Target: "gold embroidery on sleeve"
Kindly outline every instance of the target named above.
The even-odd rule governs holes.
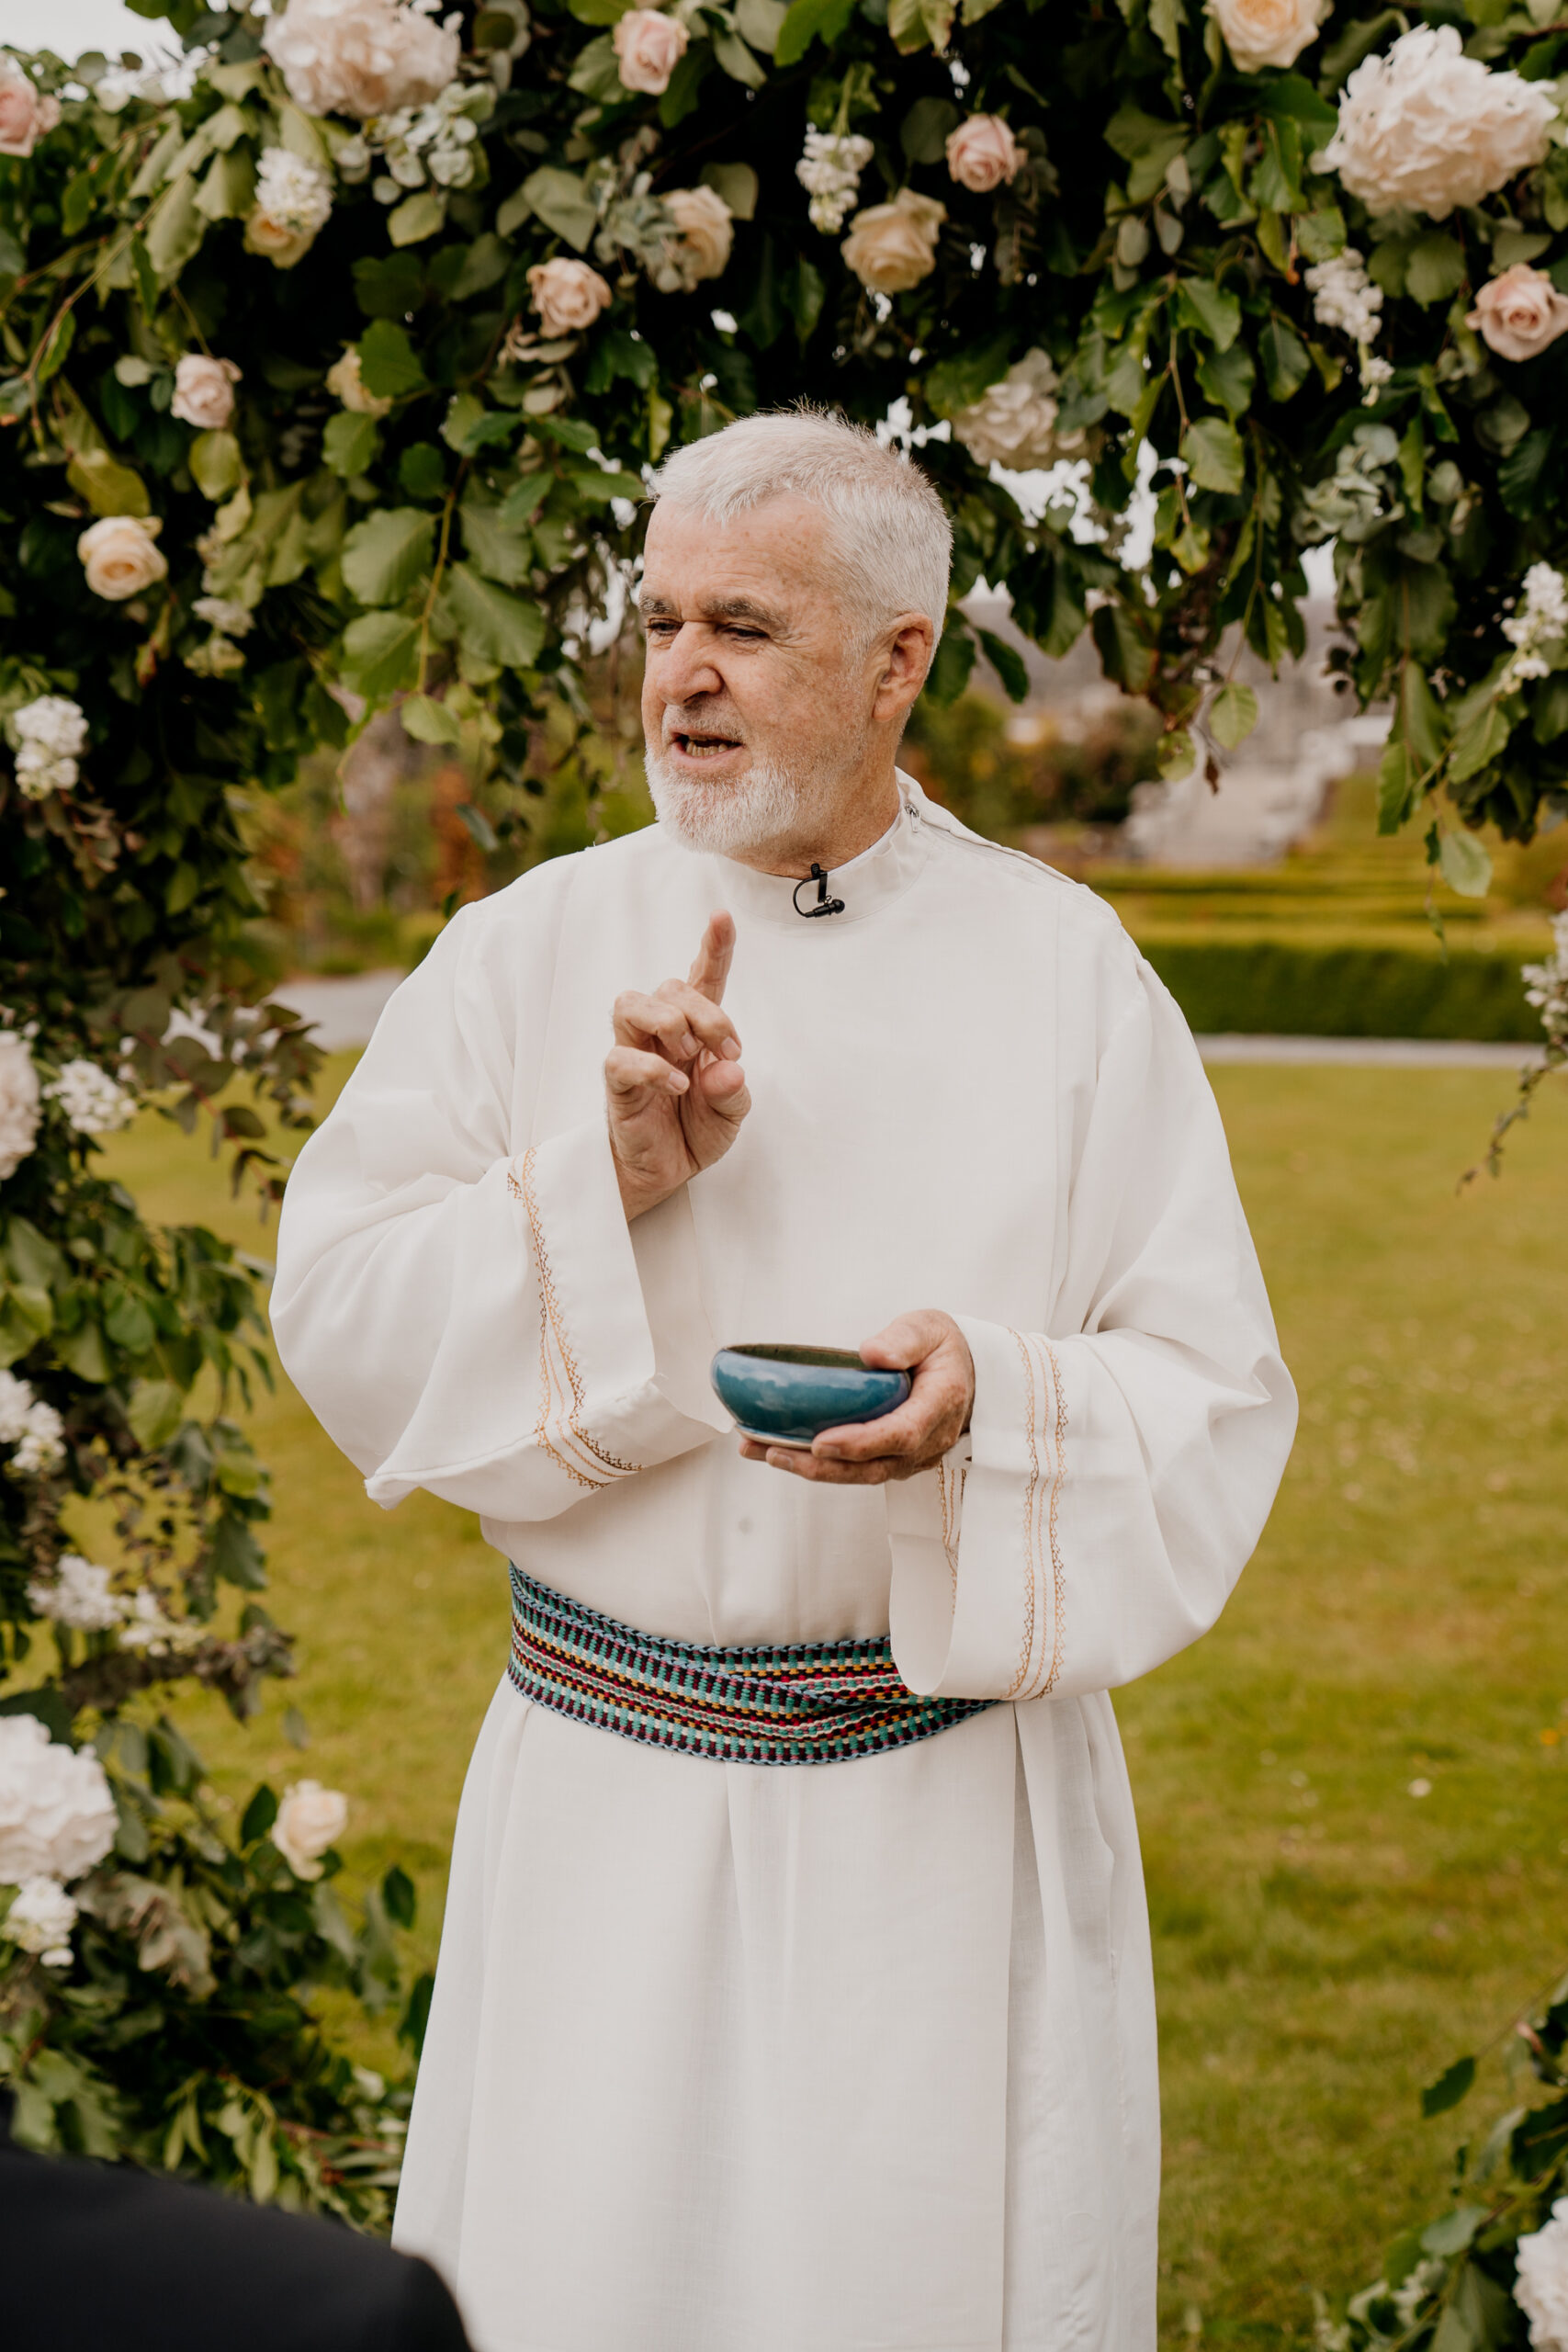
[[[592,1490],[612,1483],[616,1476],[632,1473],[638,1467],[612,1455],[583,1427],[584,1395],[581,1378],[558,1302],[533,1182],[536,1149],[531,1147],[523,1156],[520,1177],[515,1167],[508,1172],[507,1186],[510,1195],[523,1204],[528,1219],[540,1299],[539,1364],[540,1399],[535,1431],[537,1445],[575,1484]]]
[[[1029,1467],[1023,1494],[1021,1532],[1024,1569],[1021,1636],[1018,1673],[1004,1698],[1043,1696],[1055,1687],[1061,1670],[1065,1633],[1065,1568],[1060,1551],[1059,1508],[1064,1474],[1066,1412],[1058,1361],[1048,1340],[1036,1341],[1013,1331],[1024,1375],[1024,1419]],[[1034,1666],[1035,1634],[1048,1557],[1050,1566],[1051,1638],[1048,1662],[1042,1657],[1043,1679],[1037,1679]],[[1049,1488],[1043,1506],[1040,1490],[1043,1475],[1039,1451],[1043,1441],[1049,1455]],[[1046,1411],[1051,1398],[1055,1405],[1053,1430],[1046,1428]]]
[[[953,1608],[957,1609],[958,1549],[966,1469],[960,1465],[951,1476],[945,1464],[938,1463],[937,1476],[942,1521],[942,1542],[949,1568]]]

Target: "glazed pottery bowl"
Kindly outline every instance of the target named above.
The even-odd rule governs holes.
[[[806,1346],[750,1344],[720,1350],[711,1367],[712,1385],[744,1433],[762,1442],[805,1448],[825,1429],[877,1419],[894,1410],[910,1393],[908,1373],[868,1368],[853,1351]]]

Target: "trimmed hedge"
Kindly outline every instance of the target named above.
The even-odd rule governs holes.
[[[1519,957],[1497,952],[1454,951],[1445,964],[1432,944],[1409,947],[1265,940],[1165,940],[1138,941],[1197,1033],[1450,1038],[1529,1043],[1541,1040],[1539,1015],[1524,1000]]]

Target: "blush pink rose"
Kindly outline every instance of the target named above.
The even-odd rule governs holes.
[[[648,95],[662,95],[689,42],[686,28],[672,17],[652,8],[637,8],[623,16],[615,25],[613,38],[621,82],[626,88]]]
[[[971,192],[983,195],[1013,179],[1023,158],[1008,123],[998,116],[974,115],[962,123],[946,140],[946,158],[952,179]]]
[[[5,52],[0,55],[0,154],[22,158],[30,157],[37,141],[59,124],[61,111],[59,99],[40,92],[14,56]]]
[[[579,334],[590,328],[612,299],[612,289],[601,275],[585,263],[570,257],[559,256],[530,267],[526,275],[531,300],[547,338]]]
[[[232,416],[235,403],[233,387],[243,373],[235,363],[227,359],[216,359],[201,354],[186,354],[177,361],[171,412],[175,417],[206,432],[226,429]]]
[[[1498,356],[1521,362],[1537,356],[1568,329],[1568,300],[1543,271],[1518,263],[1481,287],[1466,322]]]
[[[939,232],[947,216],[943,205],[906,187],[891,201],[859,211],[840,249],[847,265],[867,288],[888,296],[909,289],[935,268]]]

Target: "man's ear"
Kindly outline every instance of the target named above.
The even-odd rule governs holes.
[[[904,718],[919,695],[931,667],[935,649],[934,631],[928,616],[911,613],[901,617],[887,642],[874,707],[874,716],[883,722]]]

